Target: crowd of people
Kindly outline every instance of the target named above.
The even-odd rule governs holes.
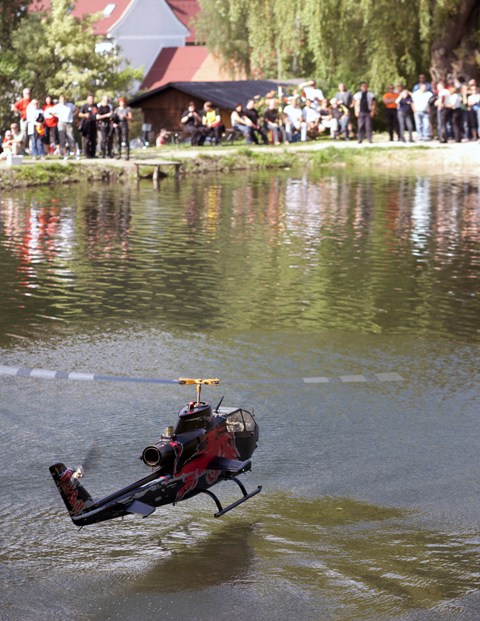
[[[231,135],[243,137],[247,144],[285,144],[314,139],[326,134],[334,140],[356,138],[360,144],[365,140],[372,142],[374,120],[381,106],[385,113],[384,123],[391,141],[409,142],[438,140],[442,142],[480,140],[480,89],[474,79],[461,83],[453,81],[428,82],[422,73],[410,91],[403,84],[389,85],[380,101],[364,81],[354,94],[341,82],[336,92],[329,100],[313,81],[303,82],[288,97],[274,90],[264,98],[253,98],[236,105],[231,114]],[[25,88],[22,97],[12,105],[12,111],[19,117],[2,136],[0,159],[27,154],[43,159],[49,154],[63,158],[84,156],[88,158],[105,157],[129,158],[129,128],[133,113],[123,97],[114,106],[106,95],[96,104],[93,95],[89,95],[83,105],[77,106],[60,94],[56,100],[48,95],[43,102],[31,97],[30,89]],[[202,146],[207,140],[214,144],[220,144],[226,131],[220,111],[208,100],[199,111],[192,100],[181,116],[182,138],[187,139],[195,146]],[[165,144],[164,133],[158,136],[157,145]]]
[[[462,83],[453,80],[434,82],[428,82],[425,75],[421,74],[410,92],[403,84],[391,85],[383,96],[389,136],[392,141],[397,134],[399,141],[405,142],[405,132],[407,132],[409,141],[413,142],[413,132],[415,128],[418,141],[429,141],[435,138],[444,143],[451,139],[457,142],[473,140],[480,140],[480,92],[476,80],[472,79]]]
[[[6,159],[10,156],[30,154],[35,159],[45,159],[46,154],[65,158],[74,157],[78,159],[81,152],[86,158],[105,157],[122,157],[122,152],[129,160],[129,124],[132,118],[132,111],[126,104],[125,99],[120,98],[116,107],[111,103],[108,96],[104,96],[99,103],[95,103],[94,95],[88,95],[86,102],[80,106],[68,101],[62,93],[55,101],[50,95],[42,102],[32,97],[30,89],[25,88],[20,99],[12,105],[12,112],[18,115],[18,120],[12,123],[2,137],[0,158]],[[81,148],[76,139],[76,135],[81,143]]]
[[[365,82],[361,83],[358,92],[352,93],[341,82],[335,95],[328,100],[312,80],[302,84],[287,98],[276,92],[269,93],[264,100],[250,99],[244,104],[238,102],[231,114],[231,126],[233,131],[244,138],[247,144],[288,143],[313,139],[328,133],[331,138],[349,140],[355,136],[360,144],[365,140],[372,142],[374,120],[380,107],[378,99]],[[459,83],[454,81],[428,82],[422,73],[410,91],[403,84],[389,85],[387,91],[381,98],[389,139],[405,142],[407,133],[409,142],[414,142],[414,130],[418,141],[429,141],[435,138],[444,143],[451,139],[457,141],[480,140],[480,91],[475,80]],[[201,146],[210,137],[212,143],[219,144],[225,131],[219,110],[214,108],[211,102],[206,103],[203,111],[198,111],[193,100],[181,117],[184,137],[190,139],[192,145]]]

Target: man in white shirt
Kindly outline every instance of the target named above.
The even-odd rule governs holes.
[[[305,121],[303,121],[303,116],[301,108],[298,105],[298,98],[292,98],[291,103],[286,106],[283,111],[287,142],[295,142],[299,133],[300,134],[301,140],[306,142],[307,127]]]
[[[73,103],[67,103],[64,95],[63,94],[59,96],[59,102],[50,109],[50,113],[58,118],[58,128],[60,148],[61,152],[64,156],[64,160],[68,158],[68,152],[75,154],[76,152],[76,147],[73,132],[73,122],[77,109]],[[67,150],[67,143],[68,145],[68,151]]]
[[[421,83],[418,89],[413,92],[412,95],[413,102],[412,107],[414,113],[415,125],[419,140],[422,141],[422,140],[426,141],[430,140],[429,104],[432,94],[427,88],[427,83]]]
[[[318,130],[319,120],[320,116],[317,110],[313,107],[311,99],[307,99],[304,107],[302,113],[303,119],[307,125],[307,131],[311,130],[312,131]]]
[[[44,154],[42,138],[44,125],[43,126],[44,119],[43,112],[37,99],[32,99],[26,110],[26,124],[31,150],[31,154],[35,160],[39,156],[44,159]]]
[[[317,98],[320,102],[324,97],[322,90],[318,88],[316,88],[316,84],[315,79],[307,82],[302,83],[299,85],[299,89],[302,89],[304,94],[305,98],[313,102]]]

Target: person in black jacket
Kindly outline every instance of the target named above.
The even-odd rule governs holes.
[[[96,119],[97,107],[94,101],[94,95],[88,95],[86,103],[80,108],[78,116],[81,120],[79,129],[80,129],[82,144],[82,150],[85,157],[90,158],[96,158],[97,130],[97,126]]]
[[[245,116],[251,121],[252,125],[250,129],[250,135],[251,139],[255,144],[259,144],[258,139],[256,134],[259,134],[264,144],[267,145],[268,143],[268,137],[264,127],[261,122],[259,113],[255,108],[255,103],[253,99],[249,99],[244,110]]]
[[[202,122],[202,116],[197,110],[194,102],[190,100],[187,110],[184,111],[181,118],[181,122],[183,130],[183,133],[190,137],[192,146],[201,146],[205,139],[205,129]]]
[[[112,157],[113,138],[112,123],[113,109],[109,101],[109,96],[104,96],[98,105],[96,119],[98,128],[100,132],[100,149],[101,155],[104,159],[108,154],[108,157]]]

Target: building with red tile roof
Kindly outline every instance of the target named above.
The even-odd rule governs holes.
[[[94,31],[99,36],[98,51],[111,49],[115,44],[119,47],[124,58],[135,68],[143,67],[146,76],[163,47],[183,47],[193,41],[194,33],[186,26],[199,10],[197,0],[176,0],[170,3],[166,0],[76,0],[72,12],[74,16],[81,18],[87,15],[97,15],[98,19],[94,25]],[[49,11],[51,7],[51,0],[32,0],[29,11]]]
[[[186,40],[186,45],[191,45],[196,43],[196,34],[194,28],[194,20],[198,15],[200,8],[197,0],[167,0],[171,9],[182,24],[189,30],[189,34]]]
[[[229,76],[222,70],[219,64],[205,46],[187,46],[174,48],[163,48],[141,84],[140,90],[152,90],[170,82],[211,81],[229,80]]]
[[[98,36],[97,52],[106,51],[117,45],[126,61],[134,68],[143,67],[145,77],[140,86],[140,90],[149,90],[158,88],[170,82],[201,81],[222,81],[230,79],[218,62],[205,46],[196,45],[194,22],[200,10],[198,0],[76,0],[73,6],[73,15],[79,18],[89,15],[98,15],[93,29]],[[33,0],[30,6],[30,11],[50,11],[52,0]]]

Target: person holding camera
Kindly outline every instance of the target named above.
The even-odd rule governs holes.
[[[191,139],[191,146],[200,146],[205,141],[205,129],[202,122],[202,117],[196,109],[194,101],[190,101],[187,108],[182,115],[181,122],[183,129],[183,133]]]

